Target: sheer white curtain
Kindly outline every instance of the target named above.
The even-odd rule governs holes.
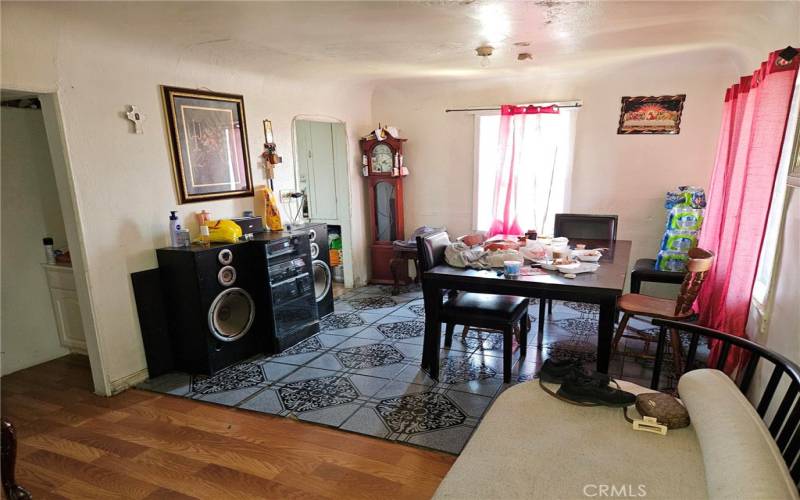
[[[569,205],[569,187],[573,161],[575,128],[577,109],[561,109],[558,114],[535,114],[514,116],[518,139],[521,146],[516,149],[517,180],[516,199],[517,220],[522,230],[535,229],[541,234],[553,234],[554,213],[566,212]],[[488,231],[493,219],[492,210],[497,169],[500,162],[498,143],[501,116],[498,114],[476,116],[476,142],[477,146],[473,222],[477,230]]]

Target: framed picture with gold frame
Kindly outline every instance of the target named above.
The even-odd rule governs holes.
[[[665,134],[676,135],[680,133],[680,126],[682,113],[686,96],[684,93],[679,95],[622,97],[622,103],[618,129],[617,133],[625,135],[634,134]]]
[[[206,91],[162,86],[162,94],[175,183],[181,204],[214,199],[253,196],[243,96]]]

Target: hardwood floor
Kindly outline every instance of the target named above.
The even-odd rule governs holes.
[[[15,424],[18,434],[17,481],[37,498],[430,498],[456,457],[287,419],[132,389],[109,399],[92,394],[88,358],[71,355],[1,378],[2,413]]]

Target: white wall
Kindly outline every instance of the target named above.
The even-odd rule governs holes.
[[[227,200],[178,206],[162,115],[159,84],[216,90],[244,95],[253,178],[256,185],[265,183],[264,170],[257,160],[262,148],[261,119],[271,118],[279,151],[285,163],[276,170],[275,189],[293,189],[291,121],[297,114],[334,116],[347,123],[353,186],[351,209],[356,218],[363,220],[363,181],[358,175],[360,159],[357,142],[359,135],[370,129],[369,96],[372,88],[325,79],[287,80],[266,68],[258,72],[236,68],[233,63],[218,57],[201,57],[190,48],[175,51],[150,40],[133,41],[115,38],[114,26],[82,26],[80,19],[66,17],[56,20],[28,4],[5,4],[2,11],[2,88],[58,93],[77,206],[86,247],[86,266],[100,353],[110,384],[141,372],[146,366],[130,282],[130,273],[156,266],[154,249],[167,244],[167,216],[176,207],[185,224],[196,233],[196,225],[189,213],[206,208],[215,216],[232,216],[252,207],[252,199]],[[353,225],[354,273],[357,284],[366,280],[363,223]],[[143,135],[134,135],[123,113],[127,104],[136,104],[146,116]]]
[[[65,355],[70,352],[60,344],[44,271],[40,264],[45,261],[42,243],[42,237],[51,236],[57,249],[66,246],[66,238],[41,110],[11,108],[3,107],[0,111],[2,182],[2,209],[1,261],[2,269],[2,306],[0,312],[0,344],[2,350],[1,370],[3,375]]]
[[[582,99],[583,107],[578,113],[570,211],[578,213],[618,214],[620,218],[618,238],[633,240],[632,258],[656,257],[665,221],[663,205],[665,192],[681,185],[707,186],[713,164],[725,88],[740,75],[737,69],[724,52],[702,51],[666,55],[621,63],[610,61],[583,71],[541,73],[525,79],[443,84],[417,83],[385,84],[376,89],[373,99],[373,121],[396,125],[408,140],[404,148],[406,162],[412,171],[404,186],[406,226],[411,230],[420,225],[446,225],[453,234],[462,234],[472,229],[474,117],[471,113],[445,113],[444,109],[549,100]],[[676,94],[687,93],[680,134],[675,136],[624,136],[616,134],[622,96]]]

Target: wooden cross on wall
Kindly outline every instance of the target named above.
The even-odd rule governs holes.
[[[129,105],[130,111],[126,113],[127,118],[134,123],[135,129],[135,134],[143,134],[143,129],[142,124],[146,117],[146,116],[138,111],[136,105]]]

